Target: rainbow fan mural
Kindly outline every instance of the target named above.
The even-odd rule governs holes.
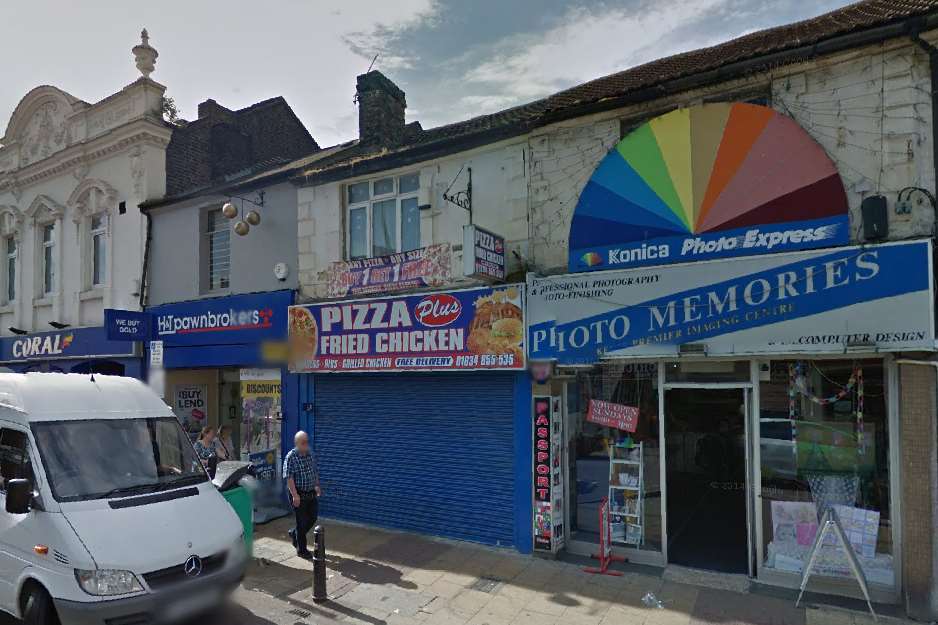
[[[793,120],[767,107],[742,103],[720,103],[681,109],[653,119],[631,132],[600,162],[581,194],[572,219],[569,241],[569,270],[588,271],[681,262],[848,244],[848,202],[838,171],[822,147]]]

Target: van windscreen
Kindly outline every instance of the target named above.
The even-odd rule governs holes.
[[[174,417],[157,418],[78,420],[39,422],[31,426],[54,498],[61,502],[120,497],[156,492],[207,481],[207,476],[189,440]]]

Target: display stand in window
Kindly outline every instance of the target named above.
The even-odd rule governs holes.
[[[643,504],[644,482],[644,466],[643,443],[633,443],[632,438],[625,438],[609,446],[609,494],[612,542],[639,545],[644,543]]]

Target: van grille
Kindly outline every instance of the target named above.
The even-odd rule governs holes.
[[[180,583],[184,583],[196,579],[210,575],[222,569],[226,561],[227,553],[221,553],[202,558],[202,572],[199,578],[194,578],[188,577],[185,573],[185,563],[144,574],[143,576],[145,581],[152,590],[159,590]]]
[[[53,556],[56,561],[61,564],[67,566],[70,562],[68,557],[63,553],[57,550],[53,550]]]

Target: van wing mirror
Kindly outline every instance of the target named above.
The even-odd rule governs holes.
[[[27,514],[30,509],[30,503],[33,497],[33,490],[31,481],[27,479],[12,479],[5,482],[6,492],[6,511],[11,514]]]

